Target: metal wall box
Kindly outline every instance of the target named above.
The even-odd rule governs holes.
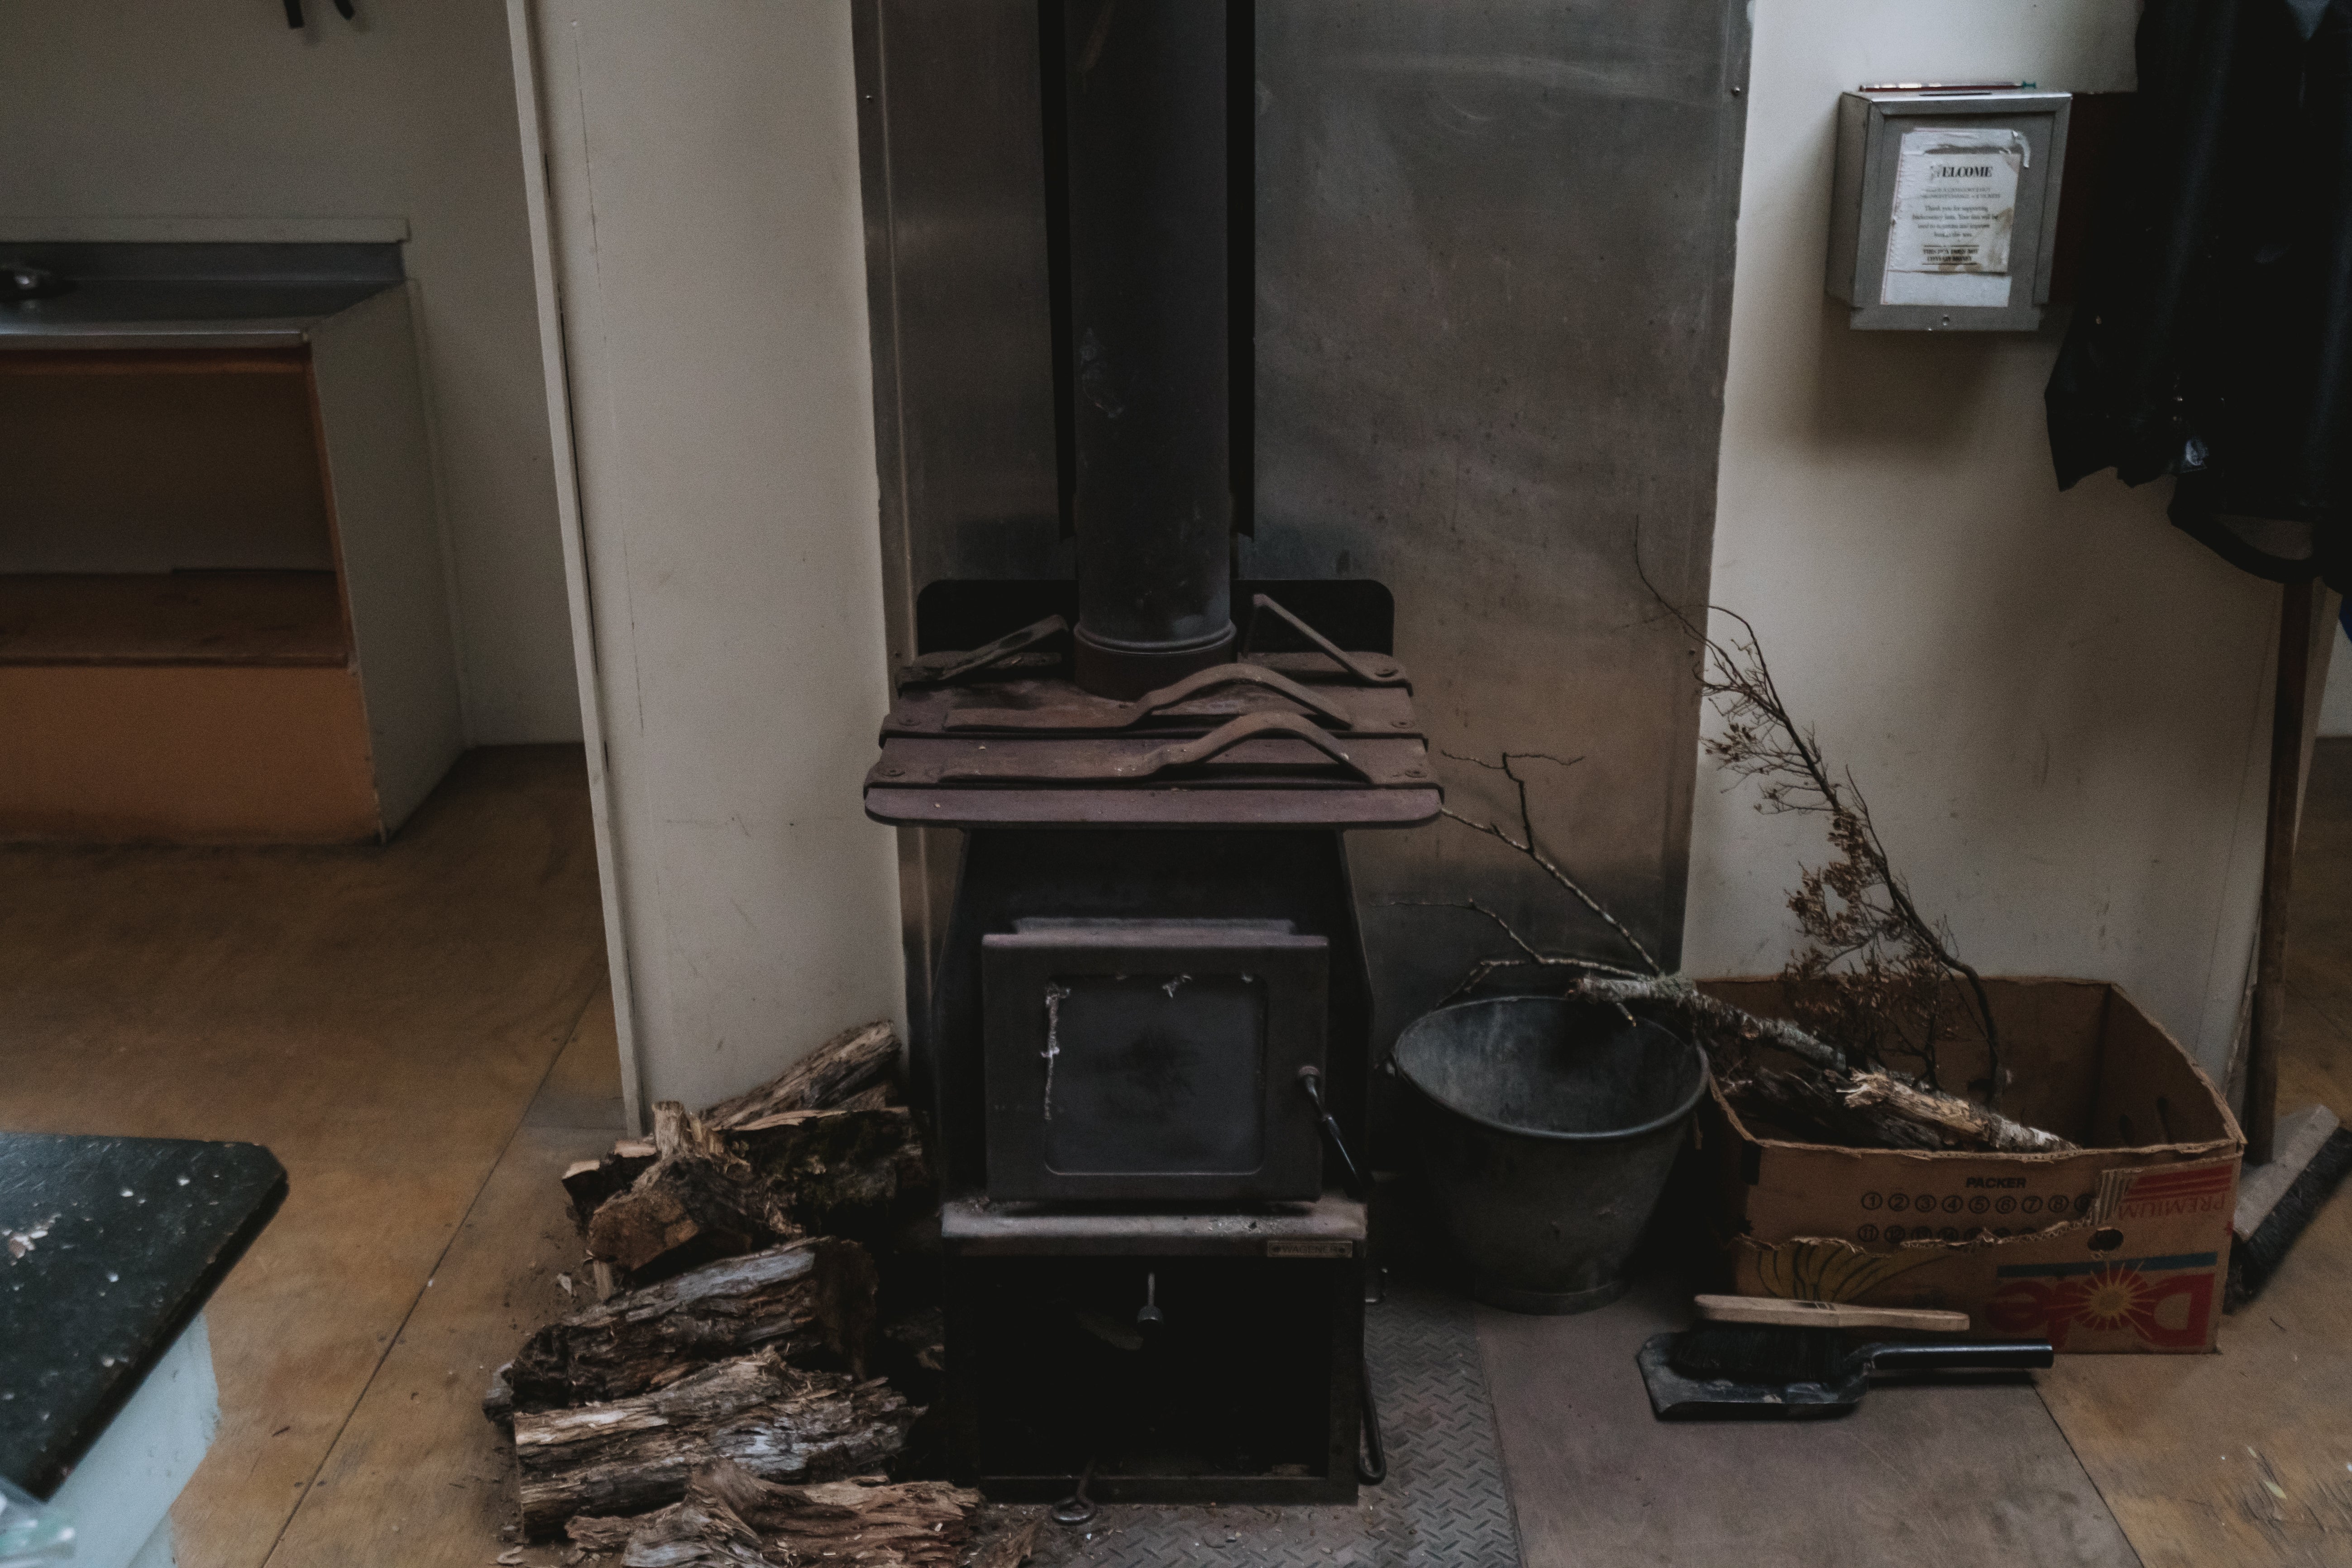
[[[2049,300],[2071,94],[2026,89],[1868,89],[1841,96],[1826,286],[1830,294],[1853,307],[1850,325],[1860,330],[2032,331]]]
[[[1297,933],[1288,921],[1031,919],[982,940],[986,1067],[988,1192],[992,1201],[1265,1201],[1313,1198],[1321,1193],[1319,1126],[1297,1073],[1325,1067],[1328,941]]]

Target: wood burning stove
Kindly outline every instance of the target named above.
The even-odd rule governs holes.
[[[903,671],[864,798],[878,822],[965,830],[956,895],[913,1064],[942,1164],[948,1313],[947,1421],[959,1472],[1001,1497],[1057,1497],[1085,1472],[1103,1500],[1329,1501],[1354,1496],[1366,1210],[1322,1142],[1362,1145],[1371,996],[1341,833],[1428,823],[1440,805],[1407,674],[1389,654],[1386,622],[1317,626],[1264,590],[1236,605],[1229,578],[1237,370],[1228,284],[1248,263],[1226,171],[1249,166],[1226,131],[1247,126],[1247,9],[1181,0],[1048,0],[1045,57],[1064,269],[1065,414],[1079,558],[1074,615],[999,623],[994,642],[926,654]]]

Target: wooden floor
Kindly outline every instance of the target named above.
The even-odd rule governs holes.
[[[181,1568],[323,1563],[476,1564],[494,1558],[512,1483],[492,1430],[475,1409],[486,1371],[564,1301],[557,1277],[579,1255],[553,1178],[568,1160],[607,1144],[619,1122],[618,1086],[583,765],[578,748],[512,748],[470,753],[389,847],[345,849],[0,848],[0,1125],[9,1129],[247,1140],[272,1147],[291,1177],[287,1204],[207,1310],[225,1415],[215,1446],[173,1514]]]
[[[2224,1321],[2215,1357],[2066,1358],[2042,1381],[2044,1397],[2148,1568],[2200,1568],[2211,1564],[2352,1565],[2352,1186],[2321,1211],[2259,1300]],[[2290,929],[2291,1026],[2281,1070],[2280,1107],[2287,1113],[2317,1100],[2352,1122],[2352,739],[2320,742],[2298,852]]]
[[[1662,1427],[1649,1421],[1632,1352],[1647,1334],[1687,1317],[1682,1297],[1665,1282],[1583,1319],[1534,1319],[1482,1310],[1480,1331],[1528,1568],[1854,1568],[1895,1563],[1956,1568],[2273,1565],[2352,1568],[2352,1188],[2324,1211],[2255,1304],[2224,1321],[2216,1356],[2067,1356],[2027,1386],[1884,1389],[1847,1420],[1820,1426]],[[2352,1121],[2352,740],[2322,742],[2297,862],[2291,975],[2294,1002],[2280,1102],[2290,1110],[2318,1100]]]
[[[226,1416],[218,1445],[173,1514],[182,1568],[488,1564],[512,1516],[510,1460],[475,1405],[485,1378],[530,1326],[562,1311],[577,1249],[554,1177],[570,1160],[598,1151],[619,1125],[617,1074],[583,779],[576,749],[473,752],[391,847],[354,850],[0,850],[0,1126],[256,1140],[275,1148],[293,1176],[288,1205],[210,1310]],[[2254,1309],[2227,1321],[2217,1357],[2071,1357],[2029,1384],[1883,1391],[1849,1421],[1814,1427],[1660,1428],[1648,1418],[1631,1351],[1682,1309],[1670,1281],[1582,1319],[1483,1314],[1480,1326],[1528,1568],[1811,1568],[2352,1563],[2352,1196],[2326,1210]],[[2323,743],[2297,874],[2294,1021],[2284,1100],[2352,1110],[2352,742]]]

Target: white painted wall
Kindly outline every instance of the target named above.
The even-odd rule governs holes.
[[[751,0],[650,6],[635,0],[521,0],[511,6],[520,63],[536,66],[537,123],[547,148],[548,271],[560,289],[565,366],[578,476],[578,589],[593,629],[594,721],[604,732],[607,894],[634,993],[621,1016],[633,1108],[668,1098],[697,1105],[751,1087],[843,1026],[904,1011],[894,837],[863,817],[860,786],[888,700],[852,55],[846,5]]]
[[[1841,89],[1879,81],[2023,79],[2077,91],[2130,88],[2136,6],[2115,0],[1759,0],[1714,566],[1714,599],[1754,619],[1784,692],[1863,787],[1923,907],[1948,914],[1962,952],[1987,971],[2106,977],[2122,984],[2218,1072],[2233,1035],[2258,885],[2270,653],[2278,590],[2235,570],[2167,524],[2165,481],[2133,491],[2105,474],[2062,496],[2053,481],[2041,397],[2063,320],[2037,335],[1854,333],[1822,289],[1834,107]],[[1782,902],[1800,864],[1823,858],[1816,833],[1752,810],[1753,795],[1702,766],[1695,829],[1686,961],[1695,973],[1769,972],[1785,961],[1793,930]]]
[[[279,0],[218,0],[165,6],[131,0],[0,0],[0,238],[61,219],[188,218],[218,220],[215,236],[247,235],[257,220],[392,216],[407,220],[441,501],[453,565],[468,738],[476,743],[576,740],[581,733],[554,504],[507,35],[500,8],[486,0],[359,0],[359,26],[344,22],[326,0],[308,0],[310,26],[288,29]]]

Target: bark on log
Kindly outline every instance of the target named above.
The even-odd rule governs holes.
[[[877,1084],[842,1100],[837,1106],[822,1108],[846,1110],[859,1110],[885,1109],[900,1103],[894,1084],[885,1082]]]
[[[723,1137],[673,1100],[655,1107],[654,1161],[625,1190],[600,1204],[590,1217],[586,1234],[589,1255],[632,1274],[662,1261],[665,1274],[711,1258],[740,1254],[803,1234],[761,1186],[749,1163],[731,1150]]]
[[[567,1169],[560,1180],[569,1196],[572,1216],[583,1236],[595,1210],[609,1198],[627,1189],[656,1160],[653,1143],[646,1140],[622,1142],[599,1160],[577,1162]]]
[[[810,1230],[835,1233],[884,1223],[901,1194],[924,1190],[931,1180],[912,1113],[904,1107],[858,1110],[813,1110],[775,1114],[728,1132],[727,1139],[788,1208],[795,1222]]]
[[[1727,1100],[1742,1113],[1759,1112],[1803,1138],[1847,1146],[1939,1151],[1988,1151],[2019,1152],[2063,1152],[2077,1146],[2047,1131],[2021,1124],[1957,1097],[1937,1093],[1882,1072],[1790,1071],[1759,1067],[1743,1077],[1719,1079]]]
[[[1896,1117],[1874,1115],[1867,1108],[1849,1108],[1826,1074],[1757,1068],[1744,1077],[1718,1079],[1727,1100],[1744,1117],[1764,1118],[1797,1140],[1862,1148],[1940,1150],[1946,1146],[1934,1131]]]
[[[2078,1146],[2046,1131],[2020,1123],[1993,1110],[1948,1094],[1936,1092],[1884,1072],[1866,1071],[1853,1075],[1853,1085],[1843,1097],[1849,1110],[1879,1110],[1945,1131],[1948,1147],[1978,1148],[2004,1152],[2062,1152],[2074,1150]]]
[[[889,1022],[879,1020],[844,1030],[795,1063],[778,1078],[741,1095],[712,1105],[702,1113],[702,1120],[720,1130],[740,1127],[778,1112],[837,1107],[862,1091],[881,1085],[897,1067],[900,1045]]]
[[[681,1503],[635,1519],[580,1518],[569,1522],[565,1532],[576,1544],[593,1552],[624,1551],[624,1568],[668,1568],[680,1564],[769,1563],[779,1568],[829,1561],[854,1563],[864,1568],[958,1568],[982,1500],[980,1494],[936,1480],[891,1484],[873,1477],[812,1486],[780,1486],[761,1480],[738,1465],[719,1460],[693,1471]]]
[[[524,1529],[534,1539],[552,1535],[575,1515],[637,1514],[682,1499],[688,1476],[698,1465],[727,1458],[765,1479],[788,1482],[821,1481],[876,1470],[901,1450],[917,1412],[879,1379],[861,1384],[845,1374],[793,1369],[771,1350],[711,1366],[675,1384],[628,1399],[560,1410],[517,1413],[514,1423]]]
[[[771,1484],[734,1465],[713,1465],[699,1477],[709,1492],[747,1522],[769,1546],[770,1554],[798,1562],[834,1559],[876,1564],[906,1564],[908,1568],[956,1568],[969,1537],[971,1521],[982,1500],[980,1494],[935,1479],[892,1484],[872,1476],[826,1484],[792,1486]]]
[[[864,1247],[829,1237],[709,1264],[650,1287],[622,1294],[538,1330],[503,1372],[513,1408],[541,1410],[626,1398],[690,1373],[709,1363],[771,1347],[794,1364],[833,1364],[863,1378],[875,1318],[876,1267]]]
[[[728,1568],[800,1568],[789,1556],[769,1556],[755,1531],[723,1504],[698,1495],[695,1479],[688,1479],[687,1500],[650,1514],[631,1518],[580,1518],[568,1522],[565,1532],[583,1550],[604,1556],[618,1552],[623,1568],[698,1568],[701,1565],[724,1565]]]
[[[902,1108],[865,1110],[813,1110],[777,1113],[740,1129],[722,1131],[688,1114],[674,1101],[656,1106],[656,1160],[626,1190],[602,1202],[586,1226],[588,1252],[628,1273],[665,1275],[714,1258],[739,1254],[805,1235],[826,1233],[879,1239],[901,1194],[927,1186],[929,1179],[911,1114]]]
[[[1650,979],[1583,978],[1574,987],[1580,995],[1620,1005],[1637,1003],[1666,1015],[1690,1040],[1706,1047],[1727,1099],[1759,1107],[1809,1136],[1853,1146],[1906,1149],[2051,1152],[2070,1151],[2076,1146],[2051,1132],[2019,1122],[1972,1102],[1882,1070],[1849,1071],[1840,1052],[1791,1022],[1755,1015],[1706,994],[1681,975]],[[1759,1047],[1795,1057],[1801,1065],[1792,1072],[1761,1065],[1755,1059]]]

